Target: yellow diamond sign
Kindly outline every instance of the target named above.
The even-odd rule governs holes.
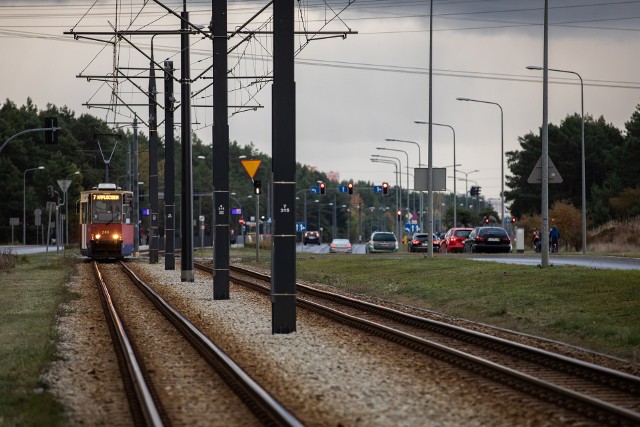
[[[255,175],[257,171],[257,170],[261,163],[261,160],[242,160],[242,163],[246,171],[252,180]]]

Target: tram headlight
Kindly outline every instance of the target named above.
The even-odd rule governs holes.
[[[95,240],[100,240],[101,236],[100,234],[95,234],[94,237]]]
[[[118,233],[114,233],[112,236],[113,241],[114,240],[118,240],[120,239],[120,235]]]

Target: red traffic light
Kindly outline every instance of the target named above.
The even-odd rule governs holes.
[[[512,217],[511,220],[512,223],[515,223],[516,222],[516,218],[514,217]]]
[[[398,210],[397,213],[398,218],[400,218],[402,215],[402,211],[400,210]]]
[[[383,182],[382,185],[382,191],[384,195],[388,195],[389,185],[387,182]]]
[[[353,183],[349,182],[351,183],[348,183],[348,194],[353,194]]]
[[[326,185],[325,183],[321,183],[319,184],[320,190],[320,194],[322,195],[326,194]]]

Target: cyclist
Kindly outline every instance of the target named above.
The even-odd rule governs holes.
[[[550,243],[550,249],[552,253],[557,253],[558,251],[560,234],[558,230],[555,225],[554,225],[550,231],[549,235]]]

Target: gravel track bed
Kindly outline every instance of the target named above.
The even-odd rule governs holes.
[[[52,392],[65,407],[69,426],[125,426],[132,425],[132,421],[111,339],[101,306],[101,302],[90,262],[78,262],[77,271],[68,284],[71,291],[77,294],[78,298],[73,300],[64,307],[64,314],[58,318],[58,331],[60,335],[60,341],[57,351],[58,360],[53,362],[43,379],[49,386]]]
[[[542,404],[509,389],[391,343],[333,323],[317,315],[297,310],[297,333],[272,335],[271,330],[271,305],[268,298],[231,284],[229,300],[212,301],[212,276],[196,271],[195,283],[180,283],[180,270],[165,271],[163,263],[152,265],[143,260],[129,263],[136,272],[232,357],[257,381],[273,394],[307,426],[527,426],[590,425],[554,407]],[[67,409],[70,426],[131,425],[117,365],[89,264],[79,263],[79,275],[68,285],[81,296],[72,302],[59,322],[62,338],[59,350],[61,360],[53,364],[45,378],[53,391]],[[211,403],[197,424],[211,426],[230,425],[222,419],[226,407]],[[175,388],[176,396],[184,390]]]
[[[119,265],[101,265],[106,283],[129,336],[133,342],[140,362],[147,372],[152,385],[173,425],[196,426],[212,425],[209,418],[214,417],[216,425],[233,426],[249,426],[260,425],[243,403],[191,345],[164,317],[138,288],[131,282]],[[218,409],[225,408],[224,412]]]
[[[299,280],[302,284],[319,289],[359,299],[418,316],[446,323],[524,344],[560,354],[580,360],[623,372],[640,377],[640,364],[635,364],[627,361],[560,342],[546,339],[463,319],[450,317],[434,311],[408,304],[396,303],[380,298],[371,297],[366,295],[349,293],[328,285],[309,283]],[[269,275],[272,273],[268,270],[258,268],[252,265],[243,267]],[[201,263],[211,265],[210,261]],[[239,262],[234,265],[242,266]]]

